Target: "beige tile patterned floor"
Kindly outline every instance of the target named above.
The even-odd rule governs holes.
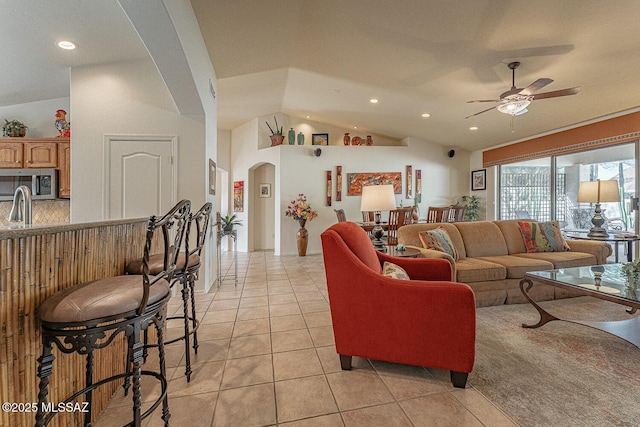
[[[238,254],[238,283],[228,279],[207,294],[197,295],[198,316],[201,320],[198,354],[192,358],[192,381],[187,383],[184,374],[184,347],[182,341],[166,347],[169,384],[169,400],[172,426],[207,427],[213,426],[238,427],[267,426],[307,427],[444,426],[516,426],[510,419],[472,387],[457,390],[451,386],[448,372],[354,357],[352,371],[342,371],[334,346],[322,259],[320,255],[303,257],[275,256],[270,251]],[[108,427],[125,424],[130,414],[131,400],[118,392],[95,426]],[[145,378],[143,389],[148,403],[160,387]],[[180,335],[180,321],[171,321],[167,331],[168,338]],[[148,426],[163,426],[157,409],[143,425]],[[175,297],[169,303],[169,313],[181,312],[181,298]],[[232,274],[230,254],[224,254],[223,270]],[[157,365],[157,357],[151,355],[146,364]]]

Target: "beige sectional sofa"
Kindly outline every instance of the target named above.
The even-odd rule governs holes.
[[[601,264],[605,263],[607,258],[612,252],[611,246],[605,242],[582,240],[567,240],[571,251],[528,253],[517,220],[500,220],[470,222],[415,224],[403,226],[398,231],[398,243],[421,250],[421,257],[433,257],[449,259],[454,269],[456,281],[468,284],[474,290],[477,307],[527,302],[519,289],[519,284],[525,272]],[[420,231],[435,229],[442,226],[449,235],[459,254],[459,260],[455,261],[449,254],[435,250],[422,248],[419,236]],[[574,293],[534,282],[534,286],[529,293],[536,300],[541,301],[579,295],[578,291]]]

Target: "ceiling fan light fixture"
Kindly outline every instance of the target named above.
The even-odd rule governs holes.
[[[504,102],[496,107],[499,112],[510,115],[514,116],[521,112],[524,113],[526,109],[531,102],[534,97],[528,96],[515,95],[504,99]]]

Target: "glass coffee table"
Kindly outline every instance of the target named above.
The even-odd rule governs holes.
[[[626,312],[633,315],[640,309],[640,289],[634,290],[627,286],[621,271],[622,264],[605,264],[605,265],[569,268],[530,272],[525,273],[524,279],[520,283],[520,288],[524,296],[540,314],[540,320],[534,325],[523,324],[523,328],[538,328],[551,321],[562,320],[591,327],[611,334],[623,339],[640,348],[640,316],[633,316],[628,319],[617,321],[587,321],[562,319],[549,313],[539,306],[528,294],[533,286],[533,282],[541,283],[564,289],[579,290],[586,295],[596,298],[616,303],[627,307]]]

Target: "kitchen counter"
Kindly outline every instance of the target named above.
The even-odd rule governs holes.
[[[37,360],[41,352],[41,337],[37,309],[44,300],[59,290],[84,282],[122,274],[127,263],[143,255],[147,218],[132,219],[94,222],[90,223],[38,224],[26,227],[0,227],[0,376],[2,383],[0,390],[0,401],[20,403],[37,402],[38,389]],[[59,402],[84,384],[85,358],[75,354],[63,354],[54,348],[55,358],[49,396],[49,402]],[[97,352],[95,357],[94,382],[109,376],[116,370],[124,370],[126,351],[124,336],[120,336],[111,346]],[[0,426],[29,426],[34,424],[35,413],[0,413]],[[118,385],[111,382],[94,392],[93,400],[96,414],[106,406]],[[82,425],[82,413],[68,413],[55,416],[50,426]]]

